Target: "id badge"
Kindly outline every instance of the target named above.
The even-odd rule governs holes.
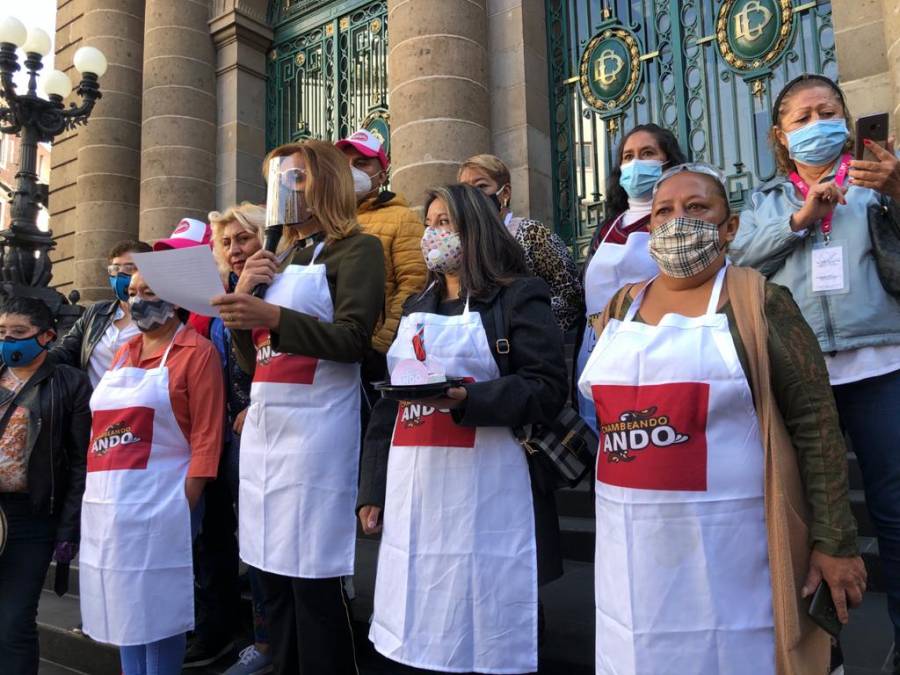
[[[811,255],[811,269],[810,276],[813,295],[832,295],[845,294],[849,292],[849,265],[847,256],[846,242],[831,239],[828,243],[820,242],[813,244]]]

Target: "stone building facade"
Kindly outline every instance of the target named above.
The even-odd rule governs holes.
[[[155,239],[167,235],[182,216],[204,218],[209,210],[265,197],[259,162],[267,150],[267,125],[275,112],[267,95],[273,39],[284,26],[273,25],[276,9],[308,5],[324,16],[361,3],[338,0],[58,0],[56,64],[70,72],[74,50],[86,43],[100,48],[109,58],[110,68],[101,81],[103,95],[88,125],[58,138],[52,150],[51,223],[56,240],[54,282],[64,293],[77,288],[87,302],[108,296],[104,256],[111,245],[123,238]],[[417,203],[427,186],[453,180],[459,160],[485,150],[503,157],[512,169],[513,211],[552,222],[558,171],[552,165],[559,137],[553,132],[557,112],[551,105],[552,64],[548,63],[548,45],[557,28],[547,22],[559,0],[387,0],[388,43],[386,64],[393,188]],[[893,0],[819,0],[833,24],[833,36],[838,70],[855,114],[889,110],[897,132],[900,112],[900,4]],[[568,0],[593,6],[604,21],[614,0]],[[818,3],[794,0],[796,11],[813,11]],[[641,55],[641,60],[659,58],[659,52]],[[720,0],[704,0],[687,4],[720,4]]]

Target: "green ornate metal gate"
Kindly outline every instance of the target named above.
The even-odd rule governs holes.
[[[388,143],[387,58],[387,0],[346,2],[322,0],[277,0],[270,5],[270,23],[276,27],[273,47],[269,54],[267,97],[267,143],[269,147],[306,138],[333,140],[347,136],[357,128],[366,127]]]
[[[546,0],[550,68],[551,115],[555,148],[553,170],[557,231],[580,252],[604,214],[604,187],[615,149],[627,128],[651,121],[672,130],[691,159],[717,164],[728,174],[730,199],[738,209],[756,184],[773,176],[775,170],[767,142],[772,101],[783,84],[804,71],[837,76],[830,2],[787,0]]]

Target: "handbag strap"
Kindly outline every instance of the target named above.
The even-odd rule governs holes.
[[[508,321],[504,300],[505,294],[505,288],[501,287],[490,310],[491,318],[494,330],[494,340],[490,347],[501,376],[510,374],[509,358],[510,348]]]

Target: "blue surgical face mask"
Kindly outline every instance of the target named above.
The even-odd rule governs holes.
[[[128,289],[131,279],[131,275],[120,274],[116,276],[109,276],[108,279],[117,299],[121,301],[128,301]]]
[[[37,336],[33,336],[28,338],[17,339],[9,337],[3,339],[0,343],[0,357],[6,366],[15,368],[29,366],[46,348],[38,342]]]
[[[621,173],[619,183],[631,199],[649,195],[662,173],[663,162],[659,160],[645,160],[635,159],[621,166]]]
[[[840,154],[843,147],[847,140],[849,133],[844,119],[826,119],[813,122],[793,131],[786,133],[790,158],[803,164],[813,166],[822,166],[834,162]]]

